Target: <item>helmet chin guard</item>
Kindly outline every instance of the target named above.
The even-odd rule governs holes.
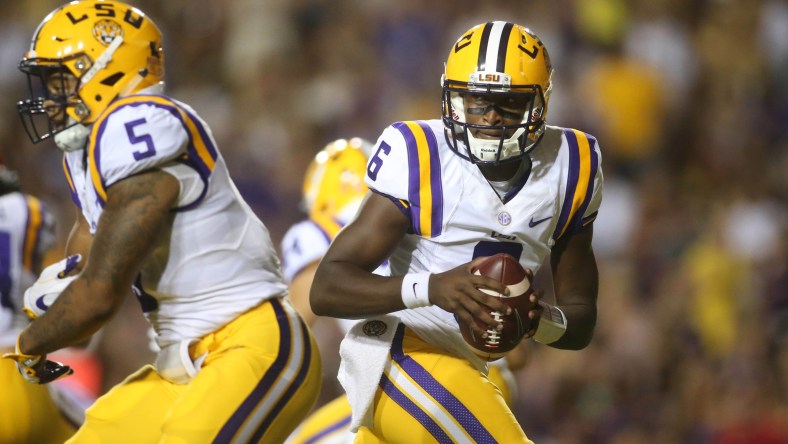
[[[58,132],[54,136],[54,141],[57,147],[63,151],[66,152],[76,151],[85,147],[90,132],[89,128],[77,122],[73,122],[73,124]],[[70,117],[69,120],[73,120]]]

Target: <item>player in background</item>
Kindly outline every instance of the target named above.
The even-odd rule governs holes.
[[[368,190],[364,178],[372,144],[362,138],[336,139],[318,152],[306,171],[303,187],[302,207],[308,218],[298,222],[287,231],[282,242],[282,262],[285,279],[289,284],[289,291],[293,304],[312,327],[317,318],[309,306],[309,293],[317,266],[337,233],[355,216]],[[346,397],[343,395],[323,406],[307,418],[297,430],[289,442],[293,444],[310,443],[329,443],[352,442],[355,435],[350,432],[351,409]],[[489,379],[501,389],[507,402],[511,407],[516,391],[516,384],[511,371],[521,368],[525,361],[524,347],[519,347],[504,359],[496,361],[490,366]],[[336,319],[337,324],[344,335],[358,320]],[[388,265],[386,261],[374,273],[388,276]]]
[[[444,67],[442,119],[397,122],[384,129],[369,160],[365,181],[372,191],[354,220],[337,235],[317,268],[310,295],[311,307],[317,315],[344,318],[367,318],[353,327],[340,346],[341,363],[339,377],[352,408],[351,430],[358,430],[356,442],[452,442],[503,443],[530,442],[497,388],[486,378],[487,366],[462,339],[457,321],[472,324],[475,317],[490,328],[499,328],[490,311],[507,311],[505,305],[479,288],[505,293],[507,288],[495,280],[470,273],[480,257],[505,252],[517,258],[524,267],[536,271],[549,256],[555,289],[556,306],[541,300],[528,316],[539,320],[532,338],[557,349],[582,349],[590,342],[595,327],[598,275],[592,244],[593,223],[601,201],[602,180],[599,145],[591,135],[572,129],[545,125],[553,70],[544,44],[533,32],[518,24],[498,21],[479,24],[464,33],[452,47]],[[388,258],[391,276],[378,276],[371,271]],[[475,332],[485,338],[485,329],[473,326]]]
[[[26,288],[33,284],[37,276],[42,270],[45,256],[56,242],[54,219],[44,203],[36,197],[20,192],[18,178],[15,172],[0,163],[0,348],[2,353],[13,352],[17,336],[28,323],[30,318],[23,312],[23,294]],[[10,360],[0,360],[0,413],[0,443],[29,443],[62,442],[74,433],[77,428],[63,414],[53,398],[51,386],[31,384],[20,377],[16,365]]]
[[[294,225],[284,235],[281,246],[284,277],[289,286],[289,293],[293,304],[311,327],[318,320],[309,306],[309,292],[317,265],[334,237],[355,215],[367,191],[364,174],[371,147],[369,142],[360,138],[334,140],[318,152],[306,170],[303,188],[302,208],[308,217]],[[291,444],[304,443],[333,443],[352,442],[354,435],[349,431],[350,407],[345,396],[340,396],[321,407],[307,418],[287,441]],[[357,321],[345,319],[336,319],[337,325],[342,332],[346,332]],[[376,272],[386,274],[385,265]]]
[[[70,373],[69,368],[47,359],[49,353],[89,337],[111,318],[132,287],[149,322],[153,326],[160,351],[153,366],[148,364],[100,397],[87,411],[85,422],[69,442],[282,442],[309,412],[319,392],[321,380],[319,355],[309,329],[289,302],[277,255],[267,230],[238,193],[207,125],[190,106],[163,94],[164,60],[161,32],[145,13],[119,1],[70,2],[47,15],[34,34],[29,51],[19,65],[30,81],[30,99],[20,102],[18,110],[34,143],[51,137],[64,153],[63,166],[74,201],[81,211],[66,245],[67,263],[78,272],[49,307],[20,333],[14,353],[5,354],[31,382],[46,383]]]

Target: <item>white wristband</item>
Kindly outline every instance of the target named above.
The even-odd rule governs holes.
[[[556,341],[562,337],[566,331],[567,323],[564,313],[557,307],[540,301],[540,305],[542,305],[543,309],[536,332],[533,337],[534,340],[543,344],[550,344]]]
[[[405,306],[410,309],[432,305],[429,300],[428,291],[429,280],[431,275],[430,273],[414,273],[405,275],[402,283],[401,292],[402,300]]]

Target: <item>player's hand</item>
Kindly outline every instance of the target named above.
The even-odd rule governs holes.
[[[82,257],[78,254],[67,257],[56,263],[51,265],[44,269],[36,282],[24,292],[24,305],[23,310],[31,319],[35,319],[45,313],[60,294],[79,274],[75,274]]]
[[[473,274],[472,270],[486,258],[481,257],[442,273],[437,273],[432,275],[429,282],[429,292],[430,302],[453,314],[467,324],[481,337],[486,337],[486,331],[477,327],[472,318],[476,318],[493,329],[499,329],[503,326],[490,314],[494,311],[508,313],[509,307],[498,298],[484,293],[479,288],[488,289],[501,294],[508,294],[507,286],[497,280],[487,277]]]
[[[535,334],[539,324],[539,320],[543,311],[543,306],[538,302],[544,297],[544,291],[545,290],[533,287],[534,277],[534,273],[529,267],[525,269],[528,278],[531,283],[533,290],[529,297],[530,301],[534,304],[534,308],[528,311],[528,316],[531,321],[532,328],[524,334],[524,338],[530,338]]]
[[[21,375],[29,382],[39,384],[45,384],[66,376],[73,374],[73,369],[66,365],[53,361],[47,360],[45,355],[41,356],[35,355],[29,355],[19,352],[18,341],[15,353],[6,353],[2,355],[3,358],[14,360]]]

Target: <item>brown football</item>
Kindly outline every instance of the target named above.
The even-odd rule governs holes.
[[[500,297],[512,310],[511,314],[507,315],[497,312],[490,313],[503,324],[503,329],[499,331],[487,329],[488,337],[483,338],[472,331],[469,325],[458,319],[460,330],[467,345],[478,356],[489,361],[494,361],[504,356],[518,345],[525,335],[532,327],[528,313],[535,305],[529,300],[532,293],[531,283],[525,270],[513,256],[505,253],[500,253],[489,257],[479,264],[472,272],[500,281],[508,286],[511,295],[507,296],[484,289],[482,291],[493,296]],[[478,320],[474,320],[479,327],[486,329],[488,327]]]

